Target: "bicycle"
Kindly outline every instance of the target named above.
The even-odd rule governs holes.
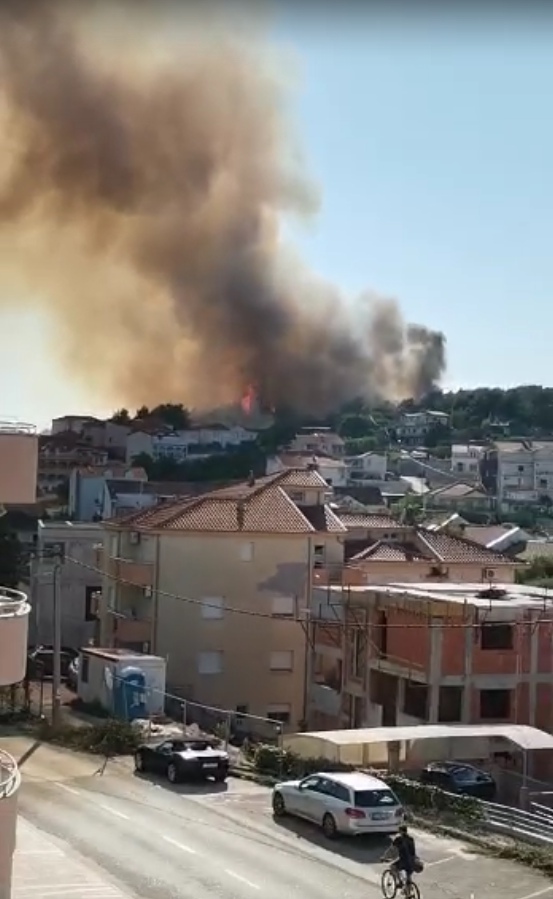
[[[383,873],[381,879],[381,888],[384,899],[395,899],[399,889],[404,899],[421,899],[419,887],[412,879],[408,883],[403,872],[400,876],[393,867],[387,867]]]

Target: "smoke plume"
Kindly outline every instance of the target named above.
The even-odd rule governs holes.
[[[440,379],[445,363],[443,335],[405,322],[396,303],[367,295],[347,304],[337,290],[310,273],[284,244],[278,225],[287,217],[313,213],[316,195],[303,174],[284,114],[286,91],[260,41],[236,39],[237,27],[227,29],[211,6],[209,22],[181,22],[176,8],[160,2],[88,4],[48,0],[4,0],[0,8],[0,145],[4,164],[0,176],[0,307],[11,303],[41,309],[52,326],[52,353],[68,376],[83,381],[95,399],[130,406],[168,401],[207,406],[234,401],[252,384],[266,403],[322,412],[356,396],[396,399],[421,395]],[[161,6],[170,11],[164,33],[154,34]]]

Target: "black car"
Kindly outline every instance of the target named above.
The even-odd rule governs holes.
[[[426,784],[437,787],[447,792],[476,797],[483,800],[492,801],[496,795],[496,783],[491,775],[469,764],[453,762],[431,762],[421,771],[421,781]]]
[[[27,677],[30,679],[38,679],[53,677],[54,660],[54,650],[52,646],[39,646],[29,651],[27,658]],[[60,663],[61,677],[65,679],[67,676],[71,662],[78,657],[78,652],[67,647],[62,647],[60,655]]]
[[[225,782],[229,771],[229,755],[214,741],[207,739],[168,739],[154,744],[150,743],[140,746],[135,754],[135,770],[139,772],[150,772],[164,775],[172,784],[187,779],[206,779],[210,777],[219,782]]]

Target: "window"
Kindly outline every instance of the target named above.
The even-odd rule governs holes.
[[[405,688],[403,710],[404,714],[414,718],[420,719],[427,722],[428,689],[426,685],[408,680],[405,680]]]
[[[510,718],[511,712],[511,691],[504,689],[489,689],[480,691],[480,718],[483,720],[505,720]]]
[[[350,643],[349,672],[350,677],[359,679],[363,677],[365,664],[366,652],[366,641],[367,637],[365,631],[357,628],[351,632]]]
[[[224,601],[223,597],[206,597],[201,600],[201,612],[202,618],[211,620],[216,619],[220,619],[223,617],[224,605]]]
[[[276,617],[293,617],[295,612],[295,596],[287,596],[279,595],[272,598],[272,615]]]
[[[272,704],[267,707],[267,717],[272,720],[285,724],[290,724],[291,712],[289,704]]]
[[[246,562],[251,562],[253,558],[254,552],[254,545],[251,541],[246,543],[242,543],[240,547],[240,557],[241,561]]]
[[[99,617],[99,603],[101,592],[101,586],[87,586],[85,589],[85,621],[96,621]]]
[[[284,651],[275,651],[270,654],[270,669],[273,671],[293,671],[293,651],[286,650]]]
[[[511,624],[490,624],[482,624],[480,631],[481,635],[481,650],[513,650],[513,628]]]
[[[88,685],[89,679],[89,664],[90,660],[88,656],[84,655],[81,658],[79,669],[79,677],[81,682]]]
[[[198,653],[197,663],[198,673],[204,675],[218,674],[222,673],[223,667],[223,653],[220,651],[207,651]]]
[[[297,503],[305,503],[305,494],[302,492],[294,491],[290,491],[289,494],[290,499]]]

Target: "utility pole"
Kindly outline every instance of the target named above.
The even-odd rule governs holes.
[[[60,587],[62,558],[58,547],[58,552],[54,555],[53,578],[53,616],[54,620],[53,659],[52,706],[52,724],[55,728],[60,722],[61,700],[61,650],[62,624]]]

